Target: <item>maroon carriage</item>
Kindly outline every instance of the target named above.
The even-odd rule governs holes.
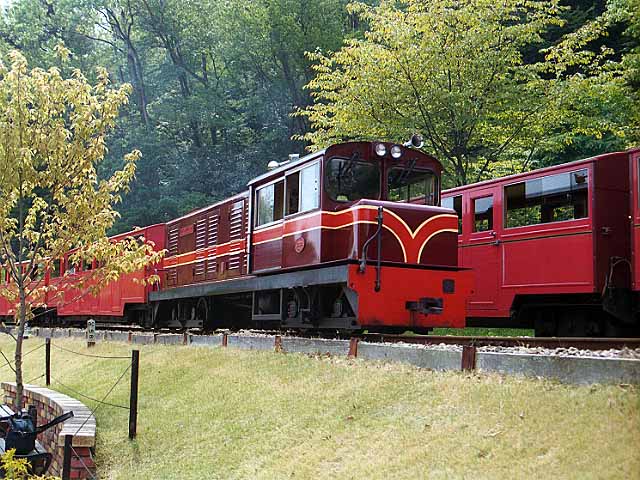
[[[170,222],[167,226],[164,290],[151,293],[154,326],[203,327],[252,325],[308,329],[323,328],[353,330],[368,328],[395,330],[424,330],[437,326],[464,326],[464,301],[471,289],[471,274],[457,266],[457,217],[453,211],[439,207],[441,165],[437,160],[412,148],[386,143],[356,142],[336,145],[301,158],[295,157],[250,182],[248,191]]]
[[[616,335],[637,333],[637,297],[632,293],[639,285],[630,271],[632,255],[640,245],[640,241],[631,242],[631,214],[639,224],[637,164],[630,172],[629,163],[637,162],[638,150],[601,155],[583,160],[444,191],[442,204],[455,209],[459,217],[459,263],[474,270],[477,288],[466,304],[468,325],[535,328],[537,335]],[[636,187],[630,189],[631,180]]]

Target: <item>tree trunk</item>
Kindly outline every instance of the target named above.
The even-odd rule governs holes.
[[[23,408],[23,392],[24,388],[23,384],[22,365],[22,351],[26,317],[27,317],[26,312],[27,307],[26,302],[26,295],[24,285],[19,285],[19,295],[20,303],[18,315],[18,329],[16,337],[15,360],[16,388],[17,391],[15,407],[18,412]]]
[[[141,119],[145,126],[149,126],[150,121],[147,106],[148,103],[142,67],[139,57],[136,50],[130,40],[126,39],[128,49],[127,58],[131,80],[134,86],[139,111]]]

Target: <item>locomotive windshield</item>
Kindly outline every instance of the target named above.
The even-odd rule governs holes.
[[[387,197],[388,201],[415,203],[430,205],[437,205],[436,184],[436,176],[431,170],[420,170],[410,165],[406,167],[395,167],[389,170],[388,179],[388,188]]]
[[[378,162],[373,163],[360,161],[353,157],[348,159],[346,158],[334,157],[329,160],[326,165],[325,184],[326,191],[333,200],[340,201],[353,201],[365,198],[372,199],[378,199],[380,187],[380,168]]]

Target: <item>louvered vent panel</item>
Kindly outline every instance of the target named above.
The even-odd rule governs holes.
[[[235,240],[239,239],[243,237],[243,233],[244,201],[240,201],[233,204],[230,214],[230,240]]]
[[[175,285],[177,281],[177,270],[174,266],[174,268],[171,268],[167,269],[167,281],[168,285]]]
[[[179,228],[176,227],[170,230],[168,236],[168,256],[172,256],[177,255],[178,251]]]
[[[196,262],[195,266],[194,273],[195,276],[204,275],[205,271],[205,261],[204,260]]]
[[[219,212],[215,211],[208,218],[208,240],[207,245],[212,246],[216,245],[218,241],[218,230],[219,216]]]
[[[230,252],[229,257],[228,266],[229,270],[239,269],[241,265],[241,253],[236,253]]]
[[[217,259],[215,256],[207,259],[206,265],[207,273],[212,274],[218,273],[217,272]]]
[[[207,219],[201,219],[196,222],[196,249],[204,248],[206,246],[207,226]]]

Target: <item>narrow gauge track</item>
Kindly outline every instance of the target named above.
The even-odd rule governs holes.
[[[515,337],[481,336],[425,335],[406,335],[367,333],[349,336],[329,335],[318,337],[317,332],[311,336],[300,332],[293,333],[274,330],[246,330],[234,332],[224,330],[216,333],[229,333],[253,335],[285,335],[294,337],[307,338],[344,339],[353,338],[363,341],[375,343],[399,343],[429,345],[435,345],[439,344],[481,347],[485,346],[504,347],[539,347],[551,349],[568,348],[574,348],[593,351],[628,348],[633,349],[640,349],[640,338],[611,338],[589,337]],[[130,331],[140,333],[153,333],[157,334],[176,333],[176,331],[166,330],[149,330],[136,325],[103,325],[96,325],[96,330],[123,331]],[[189,331],[191,335],[208,334],[213,332],[205,332]]]

